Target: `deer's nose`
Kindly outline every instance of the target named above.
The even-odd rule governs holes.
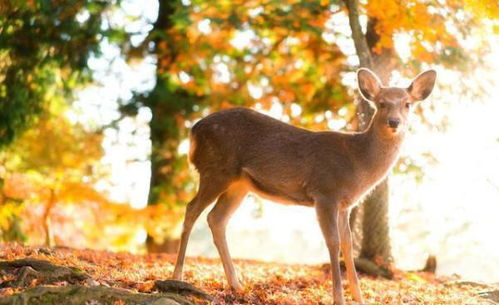
[[[389,119],[388,121],[388,125],[392,128],[397,128],[400,123],[400,120],[396,119]]]

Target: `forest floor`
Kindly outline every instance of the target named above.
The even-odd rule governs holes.
[[[65,301],[42,301],[40,288],[51,289],[77,286],[117,288],[122,291],[148,297],[158,294],[155,289],[155,281],[168,279],[172,275],[174,257],[169,255],[136,255],[125,253],[113,253],[104,251],[80,250],[65,248],[45,248],[31,247],[9,244],[0,245],[0,263],[28,258],[47,261],[57,266],[69,267],[86,277],[68,278],[60,278],[47,285],[41,277],[27,275],[38,272],[36,265],[30,272],[3,268],[0,264],[0,304],[74,304],[67,295]],[[242,260],[234,260],[245,288],[241,293],[233,293],[227,286],[220,261],[215,259],[188,258],[185,266],[184,279],[213,297],[211,303],[196,297],[188,297],[189,301],[140,303],[126,298],[120,299],[119,295],[113,298],[111,293],[105,293],[108,298],[82,301],[81,305],[163,304],[260,304],[264,305],[313,304],[332,304],[331,284],[327,265],[293,265]],[[366,304],[468,304],[498,304],[491,300],[499,293],[499,288],[487,285],[461,281],[456,278],[438,278],[428,273],[396,271],[394,280],[379,279],[361,275],[361,286]],[[344,279],[345,296],[348,304],[356,304],[351,298]],[[21,293],[34,292],[28,297],[20,297]],[[12,285],[21,275],[24,280]]]

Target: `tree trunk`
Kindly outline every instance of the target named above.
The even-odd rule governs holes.
[[[389,187],[388,179],[385,180],[379,184],[373,192],[365,201],[363,205],[364,209],[362,224],[363,239],[359,257],[370,260],[384,267],[388,270],[390,269],[389,265],[392,261],[391,246],[389,232],[389,220],[388,216],[389,202]],[[383,48],[380,53],[371,52],[372,56],[372,68],[380,78],[384,85],[388,85],[391,72],[397,67],[396,55],[394,49]],[[371,19],[368,23],[366,35],[367,43],[371,51],[375,47],[379,39],[375,31],[376,20]]]
[[[374,262],[386,266],[392,261],[391,248],[389,235],[388,214],[389,192],[388,181],[384,180],[366,199],[361,206],[363,210],[362,217],[362,221],[355,219],[359,212],[355,210],[352,214],[351,224],[363,226],[361,231],[353,227],[354,232],[362,231],[362,242],[357,244],[361,245],[360,254],[360,258]],[[391,71],[396,65],[394,49],[382,49],[381,53],[371,52],[380,38],[375,31],[375,20],[369,20],[366,35],[363,34],[359,21],[358,4],[358,0],[344,0],[348,9],[349,21],[360,66],[372,69],[379,76],[383,83],[387,84]],[[366,102],[361,99],[358,102],[359,129],[363,130],[372,117],[373,111]],[[354,233],[354,237],[359,235]]]
[[[165,204],[172,208],[186,204],[179,198],[179,194],[185,191],[185,182],[174,181],[176,173],[176,169],[183,170],[188,166],[186,157],[178,155],[177,151],[180,140],[186,128],[180,124],[178,118],[187,116],[192,110],[193,103],[197,99],[184,90],[172,85],[168,71],[170,64],[174,62],[178,53],[171,33],[174,26],[171,17],[175,12],[175,1],[160,0],[158,18],[151,32],[154,44],[154,53],[157,57],[156,78],[156,85],[145,101],[152,113],[152,118],[149,125],[150,129],[151,149],[151,168],[150,189],[148,201],[148,205]],[[176,252],[176,237],[168,237],[162,236],[163,242],[156,242],[152,236],[148,236],[146,243],[147,249],[151,252],[165,252],[172,253]],[[175,223],[165,225],[173,230]]]
[[[51,247],[55,246],[55,241],[50,218],[51,214],[56,202],[55,194],[55,190],[53,189],[49,189],[50,195],[49,193],[49,198],[44,212],[42,222],[43,222],[43,226],[45,233],[45,246]]]
[[[152,146],[151,151],[151,166],[150,191],[148,201],[149,204],[156,204],[160,201],[161,185],[169,182],[172,177],[172,164],[176,156],[173,149],[177,144],[176,141],[178,137],[178,127],[171,121],[171,117],[176,114],[174,109],[170,106],[171,102],[168,97],[162,94],[166,89],[165,87],[168,80],[160,70],[160,63],[165,55],[160,46],[162,38],[154,38],[154,53],[157,57],[156,78],[156,84],[146,101],[147,106],[149,106],[152,113],[152,117],[149,125],[151,142]],[[172,1],[163,1],[159,0],[159,4],[158,17],[151,33],[163,33],[163,35],[167,35],[168,30],[173,26],[170,17],[174,12]]]
[[[177,252],[180,243],[180,239],[175,237],[167,237],[162,240],[163,241],[159,243],[152,240],[152,237],[148,236],[147,245],[146,244],[148,253],[166,253],[173,254]]]
[[[363,204],[364,210],[364,216],[362,220],[362,233],[363,237],[361,247],[360,257],[365,258],[374,262],[377,258],[382,258],[385,263],[391,262],[391,247],[389,235],[388,216],[389,188],[387,180],[386,180],[377,187],[375,192],[365,200]]]

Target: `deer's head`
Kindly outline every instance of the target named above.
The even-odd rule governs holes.
[[[377,110],[373,123],[375,128],[387,136],[393,136],[405,131],[407,127],[408,116],[412,112],[412,108],[419,102],[427,98],[433,90],[436,78],[436,72],[432,70],[425,71],[416,77],[408,88],[384,87],[378,77],[370,70],[365,68],[360,68],[357,73],[359,90],[363,98],[370,102]]]

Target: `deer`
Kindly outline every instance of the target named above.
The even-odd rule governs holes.
[[[230,255],[225,234],[228,221],[249,192],[278,203],[313,207],[330,256],[334,304],[344,305],[339,257],[341,251],[346,269],[349,289],[355,302],[363,303],[361,292],[352,254],[352,242],[349,218],[351,209],[386,177],[397,160],[408,125],[408,119],[414,106],[428,97],[432,91],[436,80],[436,71],[428,70],[415,77],[408,88],[385,87],[375,73],[365,67],[357,71],[357,84],[361,97],[368,102],[375,111],[365,130],[361,132],[313,131],[293,126],[247,108],[233,108],[213,113],[198,121],[191,129],[189,159],[199,172],[199,184],[197,193],[187,205],[174,272],[173,279],[182,280],[182,273],[189,236],[194,224],[200,215],[211,203],[216,202],[207,219],[228,283],[236,292],[242,289]]]

